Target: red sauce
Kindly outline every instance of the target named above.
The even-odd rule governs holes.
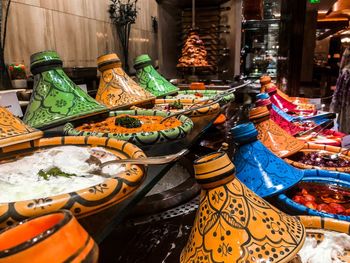
[[[330,184],[326,184],[306,182],[301,182],[289,191],[288,190],[287,195],[294,201],[309,208],[320,211],[333,214],[345,215],[350,216],[350,189]]]

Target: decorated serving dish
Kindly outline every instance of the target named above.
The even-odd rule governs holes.
[[[0,199],[0,228],[12,225],[27,218],[63,209],[68,209],[79,218],[85,217],[103,210],[122,201],[137,189],[146,174],[143,166],[138,165],[120,164],[110,165],[100,170],[99,164],[109,160],[129,158],[141,158],[145,157],[144,153],[136,146],[128,142],[105,138],[91,137],[68,137],[60,137],[46,138],[5,147],[1,150],[0,159],[0,185],[1,190]]]
[[[336,219],[350,221],[350,176],[349,174],[319,170],[305,170],[303,179],[297,184],[287,191],[279,195],[277,201],[278,206],[283,210],[289,213],[301,215],[305,214],[326,217],[334,218]]]
[[[48,262],[79,262],[94,263],[98,262],[98,246],[81,225],[77,221],[70,211],[64,210],[60,210],[36,217],[28,219],[7,228],[0,232],[0,263],[28,262],[44,263]]]
[[[174,99],[189,99],[194,100],[192,99],[199,100],[206,100],[210,99],[217,98],[221,95],[219,94],[224,94],[224,91],[216,90],[180,90],[177,95],[173,96],[168,96],[165,98]],[[228,94],[225,93],[224,98],[221,102],[226,103],[234,100],[234,93]]]
[[[198,117],[202,117],[208,115],[218,114],[219,113],[221,108],[220,107],[219,103],[211,104],[213,103],[202,103],[198,100],[190,99],[156,99],[154,104],[153,109],[154,110],[164,111],[172,113],[179,112],[177,111],[189,110],[193,108],[201,108],[191,112],[186,115],[192,118]]]
[[[300,258],[302,263],[329,263],[350,262],[350,223],[344,221],[328,218],[324,218],[316,216],[298,216],[299,219],[306,229],[306,239],[302,249],[299,253]]]
[[[191,119],[185,116],[181,115],[178,117],[172,117],[162,122],[163,119],[168,116],[169,113],[152,110],[128,110],[124,111],[115,111],[110,113],[108,118],[94,122],[86,123],[79,125],[74,125],[70,123],[66,124],[64,128],[65,134],[79,136],[93,136],[114,138],[131,142],[138,145],[152,145],[180,139],[185,137],[193,129],[193,123]]]
[[[307,143],[303,149],[296,153],[286,158],[285,157],[285,161],[298,168],[305,169],[319,169],[335,171],[344,172],[350,173],[350,150],[338,147],[332,146]]]

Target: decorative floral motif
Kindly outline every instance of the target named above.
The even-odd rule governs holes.
[[[226,154],[214,153],[195,161],[196,178],[203,188],[201,194],[200,203],[190,237],[181,255],[180,262],[236,262],[240,263],[253,262],[278,262],[291,260],[301,247],[305,236],[304,228],[297,218],[289,216],[281,212],[262,199],[242,184],[238,179],[234,178],[234,167]],[[212,183],[210,185],[206,184],[207,181]]]

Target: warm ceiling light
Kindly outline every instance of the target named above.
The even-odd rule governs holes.
[[[332,7],[331,11],[329,15],[330,16],[341,16],[345,15],[346,16],[350,16],[350,1],[348,0],[338,0]]]

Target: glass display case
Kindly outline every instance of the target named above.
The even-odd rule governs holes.
[[[242,24],[242,48],[241,70],[243,74],[251,78],[257,78],[264,74],[270,74],[273,78],[277,76],[278,53],[279,45],[279,31],[280,27],[281,5],[280,1],[265,0],[263,3],[263,20],[247,20],[243,19]]]

